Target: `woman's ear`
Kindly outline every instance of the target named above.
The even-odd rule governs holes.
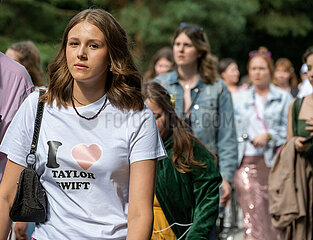
[[[220,74],[221,78],[225,80],[225,72],[223,72]]]

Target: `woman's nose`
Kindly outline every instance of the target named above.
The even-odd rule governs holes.
[[[78,52],[77,58],[78,57],[80,59],[87,59],[87,55],[84,47],[82,46],[81,46]]]

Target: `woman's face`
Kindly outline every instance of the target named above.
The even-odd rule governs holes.
[[[238,69],[238,65],[235,63],[231,63],[221,75],[221,76],[225,81],[225,82],[230,84],[233,85],[237,84],[237,83],[239,80],[239,76],[240,74]]]
[[[96,82],[105,84],[104,81],[109,64],[109,56],[107,46],[105,40],[104,35],[101,30],[94,25],[86,21],[83,21],[74,26],[68,33],[68,39],[66,49],[66,53],[67,65],[70,72],[74,79],[79,82],[88,83],[94,83]]]
[[[163,57],[161,58],[156,62],[155,67],[155,72],[157,76],[158,76],[169,71],[172,66],[172,64],[167,58]]]
[[[279,87],[281,85],[289,84],[289,79],[290,81],[291,74],[286,67],[282,66],[277,66],[274,73],[274,77]]]
[[[174,59],[177,66],[195,65],[199,64],[197,62],[198,58],[202,55],[200,53],[193,44],[190,38],[183,32],[181,32],[174,41],[173,50]]]
[[[271,80],[271,74],[268,66],[266,61],[260,56],[256,56],[252,58],[249,65],[249,78],[252,82],[254,86],[259,87],[269,87]]]
[[[308,70],[308,74],[307,72],[308,78],[309,80],[312,86],[313,86],[313,54],[312,54],[308,56],[306,64],[307,64]]]
[[[154,116],[156,120],[156,123],[162,139],[165,140],[167,139],[169,132],[168,126],[165,113],[153,100],[147,99],[146,98],[145,102],[153,113]]]
[[[9,48],[5,53],[7,56],[16,61],[19,62],[19,57],[18,52],[17,52],[14,50]]]

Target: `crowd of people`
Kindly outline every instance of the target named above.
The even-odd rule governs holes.
[[[203,28],[199,25],[184,22],[179,25],[172,38],[172,47],[165,46],[153,56],[149,68],[143,78],[134,62],[128,44],[126,32],[111,14],[101,9],[86,9],[75,15],[66,26],[58,53],[48,67],[46,86],[40,59],[40,54],[33,41],[19,42],[11,45],[4,54],[0,52],[0,182],[0,240],[7,240],[14,231],[17,239],[126,239],[131,240],[218,239],[216,223],[221,206],[229,206],[230,200],[236,198],[243,215],[244,237],[249,240],[299,239],[312,239],[313,192],[312,179],[313,149],[312,140],[304,141],[313,134],[313,46],[304,53],[299,82],[293,63],[286,58],[273,59],[270,51],[263,46],[249,52],[247,59],[247,80],[243,83],[236,60],[229,57],[220,60],[212,54],[209,41]],[[13,227],[9,215],[15,195],[20,174],[27,165],[25,159],[31,146],[38,101],[45,103],[38,143],[36,169],[47,196],[47,217],[45,222],[33,224],[34,229],[27,231],[27,223],[19,222]],[[294,180],[295,187],[304,182],[308,183],[307,190],[297,197],[303,199],[302,211],[285,221],[286,213],[277,202],[286,200],[286,188],[278,187],[269,180],[284,175],[271,170],[286,165],[286,160],[298,162],[290,172],[307,172],[299,181]],[[39,97],[39,89],[43,89],[46,93]],[[282,181],[290,181],[290,173]]]

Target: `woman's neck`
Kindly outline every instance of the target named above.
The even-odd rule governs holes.
[[[226,85],[228,89],[231,93],[232,94],[233,94],[237,91],[238,87],[236,84],[230,84],[226,82]]]
[[[291,87],[289,83],[287,82],[283,83],[278,84],[279,87],[287,91],[290,91]]]
[[[195,86],[198,81],[199,77],[199,73],[197,67],[197,66],[188,66],[183,67],[178,67],[177,70],[179,77],[180,82],[185,86]]]
[[[78,82],[74,81],[73,91],[72,95],[78,106],[82,106],[90,104],[98,100],[102,97],[103,97],[105,93],[105,89],[104,86],[98,86],[86,87],[85,84],[81,83],[76,83]]]
[[[256,94],[257,93],[259,96],[264,97],[269,93],[270,89],[268,85],[264,85],[260,86],[254,86],[254,90]]]

